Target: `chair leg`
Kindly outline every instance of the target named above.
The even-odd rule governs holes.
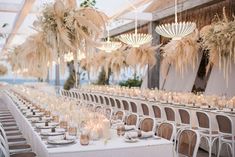
[[[217,157],[221,156],[220,155],[221,148],[222,144],[220,138],[219,139],[219,145]]]

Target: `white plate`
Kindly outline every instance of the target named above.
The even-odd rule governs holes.
[[[49,143],[47,144],[58,145],[62,145],[71,144],[75,143],[75,140],[71,139],[67,140],[65,140],[61,139],[63,140],[59,139],[57,140],[50,140],[46,141]]]
[[[160,140],[162,138],[158,136],[156,136],[154,134],[153,139]]]
[[[49,126],[51,125],[47,126],[43,125],[45,126],[36,126],[37,129],[49,129],[56,128],[56,126]]]
[[[41,135],[44,136],[55,136],[64,135],[64,133],[62,132],[41,132]]]
[[[137,138],[124,138],[124,141],[128,143],[135,143],[139,141]]]

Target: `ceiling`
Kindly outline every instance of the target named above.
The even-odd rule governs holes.
[[[0,0],[0,27],[7,22],[7,26],[3,28],[0,28],[0,32],[5,34],[5,38],[0,38],[0,53],[3,49],[6,50],[10,49],[24,42],[26,37],[36,32],[31,28],[33,23],[33,22],[37,17],[41,9],[45,3],[51,3],[55,0]],[[123,10],[132,8],[131,5],[137,2],[146,1],[153,1],[151,0],[96,0],[96,7],[100,10],[104,12],[110,17],[115,16],[115,14],[120,13],[118,16],[122,15]],[[109,25],[111,29],[122,25],[130,22],[133,20],[122,19],[113,21],[113,25]],[[148,4],[138,8],[138,11],[142,11],[146,8]],[[22,7],[28,3],[33,3],[25,7],[22,12]],[[77,4],[80,4],[82,0],[77,0]],[[23,12],[28,12],[25,14],[21,13]],[[19,19],[20,13],[21,15],[21,19]],[[11,38],[10,40],[7,38]],[[5,41],[8,40],[8,42]]]

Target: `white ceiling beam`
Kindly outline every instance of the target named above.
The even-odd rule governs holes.
[[[5,50],[7,49],[14,38],[20,27],[24,21],[26,17],[30,11],[35,1],[36,0],[25,0],[23,5],[22,6],[15,19],[12,30],[7,39],[6,40],[5,44],[3,48],[3,51],[7,51]]]
[[[181,12],[187,10],[204,5],[208,5],[223,1],[225,0],[187,0],[178,5],[179,11]],[[174,15],[174,6],[168,8],[155,11],[152,15],[152,21],[157,21],[172,15]],[[130,23],[129,23],[114,29],[110,30],[110,36],[114,36],[125,32],[130,30],[134,29],[134,22]],[[139,23],[138,21],[138,26],[142,26],[148,23],[149,22],[144,21],[140,21]]]
[[[137,13],[138,21],[152,21],[153,18],[152,13],[146,13],[140,12],[142,13],[139,12]],[[131,12],[129,13],[128,13],[124,15],[117,18],[118,19],[124,19],[131,20],[135,20],[135,17],[136,13],[135,12]]]
[[[22,6],[21,4],[17,4],[7,3],[0,3],[0,12],[13,13],[17,13],[21,10]],[[39,11],[37,9],[33,7],[30,11],[30,13],[36,13]]]
[[[111,18],[110,16],[110,19],[114,19],[127,13],[134,10],[133,6],[134,7],[137,8],[146,4],[151,1],[153,0],[136,0],[132,3],[128,3],[128,0],[126,0],[126,4],[121,7],[122,8],[115,12]]]
[[[123,33],[131,30],[134,29],[135,22],[131,22],[129,23],[124,25],[111,30],[110,31],[110,36],[115,36],[119,34],[122,34]],[[148,21],[138,21],[138,27],[142,26],[150,22]]]
[[[189,0],[184,2],[183,2],[179,4],[178,5],[178,12],[182,12],[196,7],[211,3],[211,4],[214,3],[221,1],[225,1],[223,0]],[[164,9],[158,10],[154,12],[153,13],[153,21],[156,21],[172,15],[174,14],[174,10],[175,10],[174,6]]]

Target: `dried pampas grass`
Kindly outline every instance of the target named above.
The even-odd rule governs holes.
[[[199,42],[198,44],[199,35],[198,30],[195,30],[194,33],[191,34],[185,37],[180,40],[171,40],[168,44],[164,45],[161,49],[163,53],[163,59],[161,67],[161,70],[164,76],[168,75],[167,74],[167,70],[169,65],[173,65],[177,72],[178,72],[182,77],[190,64],[194,70],[196,65],[196,64],[198,61],[198,54],[200,46]]]
[[[108,53],[105,61],[104,68],[106,75],[106,79],[108,76],[109,70],[110,68],[111,72],[115,75],[113,76],[118,79],[121,71],[121,69],[125,68],[127,66],[126,61],[126,56],[125,52],[119,50],[115,51],[109,54]]]
[[[200,34],[202,38],[203,42],[203,48],[209,50],[209,63],[207,68],[208,70],[211,65],[218,65],[219,69],[223,69],[223,74],[227,84],[228,86],[228,76],[231,71],[232,66],[232,62],[234,65],[235,61],[235,16],[233,21],[229,21],[225,13],[225,8],[223,8],[223,17],[222,21],[217,15],[216,21],[209,25],[201,29]]]
[[[156,51],[161,45],[156,46],[152,46],[148,44],[144,45],[143,45],[138,48],[130,48],[129,53],[127,55],[126,60],[127,64],[133,67],[137,66],[135,65],[140,65],[141,69],[142,68],[146,65],[154,66],[156,63],[156,56],[155,58]]]

